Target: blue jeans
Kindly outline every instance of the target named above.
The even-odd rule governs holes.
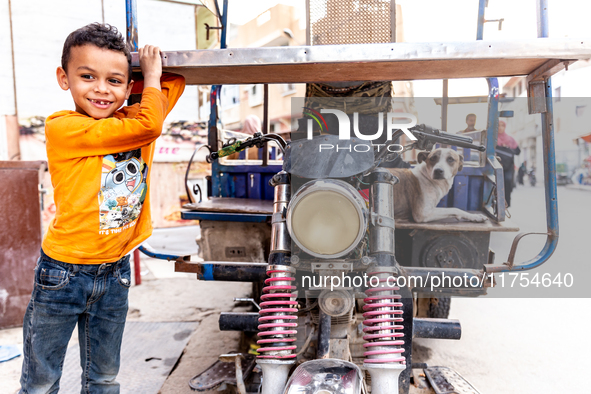
[[[57,393],[67,346],[75,326],[78,324],[78,328],[82,374],[82,393],[97,393],[104,394],[119,393],[119,383],[115,380],[119,370],[121,342],[128,308],[128,293],[131,282],[129,255],[113,263],[86,265],[70,264],[54,260],[42,252],[35,271],[35,286],[24,319],[23,329],[24,337],[23,350],[24,356],[21,380],[21,394]]]

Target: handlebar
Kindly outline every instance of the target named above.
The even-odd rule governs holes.
[[[482,152],[486,151],[486,146],[473,144],[473,139],[469,137],[452,134],[439,130],[423,124],[422,124],[409,129],[418,140],[415,143],[419,149],[429,150],[433,147],[434,143],[439,143],[477,150]]]
[[[413,144],[416,148],[423,150],[431,150],[436,143],[451,145],[463,148],[467,148],[477,150],[482,152],[486,150],[486,147],[482,145],[476,145],[470,137],[452,134],[436,129],[424,124],[408,128],[417,139]],[[242,141],[238,140],[231,141],[216,152],[211,152],[207,159],[210,162],[254,146],[262,148],[264,143],[272,140],[277,142],[283,151],[287,144],[283,138],[276,134],[269,134],[255,133],[252,137]],[[388,152],[384,150],[376,156],[376,163],[379,164]],[[402,135],[402,131],[398,130],[394,134],[393,138],[391,142],[396,141]]]
[[[226,144],[219,151],[211,152],[207,159],[210,162],[219,158],[225,157],[237,152],[239,152],[251,147],[255,146],[258,148],[262,148],[264,143],[270,141],[274,141],[278,143],[281,150],[284,150],[286,146],[286,142],[280,135],[272,133],[263,135],[263,134],[257,131],[252,137],[242,141],[240,140]],[[233,139],[229,141],[235,140]]]
[[[232,154],[243,150],[247,148],[246,142],[238,141],[234,143],[225,146],[221,149],[215,152],[211,152],[208,159],[212,160],[216,160],[219,158],[228,156]]]

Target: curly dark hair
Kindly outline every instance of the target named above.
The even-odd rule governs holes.
[[[72,47],[81,46],[89,44],[94,45],[98,47],[120,52],[125,55],[128,61],[128,82],[131,81],[132,72],[131,61],[131,54],[121,34],[116,27],[108,24],[103,24],[95,22],[74,31],[66,38],[63,49],[61,60],[62,68],[67,71],[67,66],[70,59],[70,52]]]

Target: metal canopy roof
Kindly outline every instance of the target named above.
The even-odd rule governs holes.
[[[216,84],[289,83],[347,81],[361,81],[402,80],[516,76],[521,75],[547,76],[558,71],[572,61],[591,58],[591,40],[542,38],[529,40],[501,41],[398,43],[288,47],[235,48],[218,50],[164,51],[163,70],[184,75],[188,84],[211,85]],[[134,52],[132,61],[136,71],[139,64],[138,55]]]

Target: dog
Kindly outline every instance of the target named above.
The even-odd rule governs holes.
[[[487,220],[486,215],[470,213],[456,208],[435,207],[439,202],[451,189],[455,175],[463,169],[463,157],[451,149],[438,148],[430,152],[420,152],[417,157],[418,163],[413,169],[388,169],[400,180],[400,184],[394,186],[394,196],[395,218],[413,220],[418,223],[430,222],[450,218],[465,220],[473,222],[483,222]]]

